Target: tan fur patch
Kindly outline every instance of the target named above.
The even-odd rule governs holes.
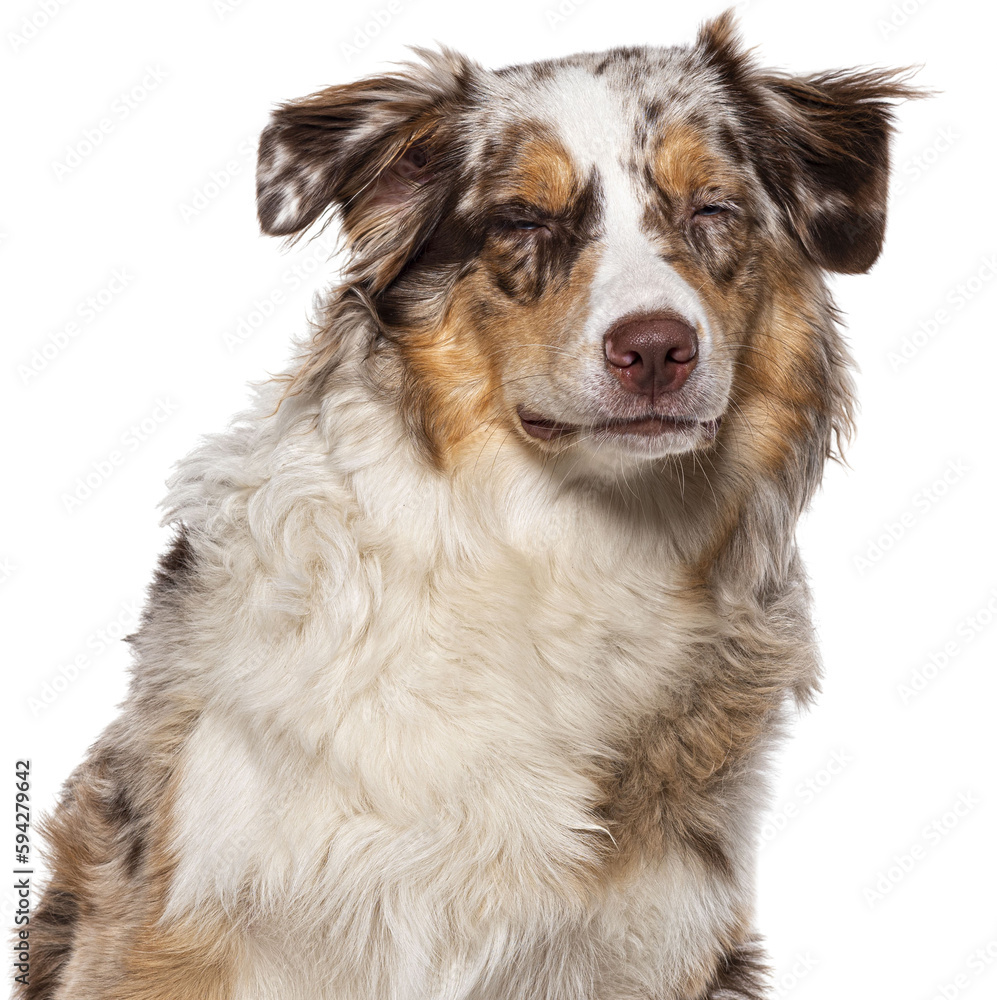
[[[407,378],[403,401],[404,408],[429,446],[431,455],[440,467],[448,467],[457,447],[476,431],[486,429],[498,413],[498,375],[494,358],[484,345],[468,337],[464,298],[458,292],[440,325],[432,330],[410,334],[400,349],[406,362]]]
[[[656,183],[665,191],[681,197],[687,197],[699,191],[722,188],[729,189],[731,193],[740,189],[743,183],[727,162],[711,149],[701,130],[686,122],[678,122],[669,125],[665,128],[651,162],[652,174]]]
[[[101,995],[101,1000],[227,1000],[234,996],[234,987],[236,980],[234,946],[218,925],[208,921],[193,922],[164,931],[153,920],[139,930],[123,961],[122,983]]]
[[[43,826],[52,870],[32,922],[32,965],[29,985],[15,994],[22,1000],[226,1000],[231,996],[235,937],[219,916],[202,913],[186,923],[164,925],[162,918],[175,864],[168,848],[172,827],[173,790],[180,775],[157,777],[158,766],[171,757],[192,718],[181,711],[149,732],[143,750],[129,749],[106,737],[69,781],[62,809]]]
[[[740,384],[742,405],[746,407],[746,416],[755,430],[752,446],[761,470],[772,474],[780,468],[797,442],[805,438],[815,416],[828,413],[832,404],[827,394],[826,361],[820,357],[821,347],[812,326],[805,321],[809,305],[798,289],[807,279],[802,274],[798,285],[790,277],[773,275],[771,279],[776,290],[766,323],[754,332],[749,349],[750,361],[744,365]]]
[[[493,190],[493,197],[500,201],[517,200],[537,207],[552,214],[563,212],[578,189],[579,180],[574,171],[570,157],[562,145],[550,135],[542,134],[515,144],[515,165],[501,177],[500,182]]]
[[[712,651],[713,670],[693,686],[672,712],[647,719],[618,750],[618,766],[603,779],[604,797],[596,809],[617,842],[609,860],[611,868],[629,870],[671,848],[697,857],[707,871],[726,880],[735,877],[726,836],[728,821],[721,793],[724,785],[758,749],[760,739],[770,728],[773,713],[782,699],[771,664],[766,677],[765,665],[735,649]],[[711,658],[711,651],[703,649],[699,655]],[[751,679],[752,670],[761,675]]]
[[[590,285],[598,263],[595,251],[582,251],[566,282],[553,284],[539,300],[527,305],[511,304],[490,285],[483,270],[469,277],[453,294],[443,322],[431,331],[411,333],[400,346],[409,376],[404,405],[426,438],[440,467],[451,467],[466,449],[497,428],[520,433],[519,420],[509,398],[516,399],[517,386],[557,365],[571,364],[558,341],[570,328],[585,321]]]

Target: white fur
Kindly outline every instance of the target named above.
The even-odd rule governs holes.
[[[750,877],[733,889],[676,851],[635,880],[590,899],[579,877],[606,832],[593,822],[593,765],[628,722],[660,703],[680,677],[687,635],[669,587],[669,553],[654,533],[619,524],[560,467],[543,469],[524,449],[493,446],[447,477],[426,468],[395,412],[367,394],[356,349],[318,415],[289,400],[272,416],[274,398],[264,391],[253,414],[186,460],[173,483],[171,517],[189,525],[206,591],[195,621],[201,660],[187,665],[206,711],[183,752],[175,847],[179,860],[166,920],[220,898],[232,914],[252,914],[246,986],[236,999],[479,1000],[534,996],[555,1000],[634,1000],[662,981],[678,985],[718,944],[734,912],[749,906]],[[747,851],[754,804],[739,804]]]

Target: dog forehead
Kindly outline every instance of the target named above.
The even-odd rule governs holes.
[[[603,169],[612,162],[624,163],[633,154],[637,136],[637,102],[634,96],[609,85],[605,77],[597,77],[582,67],[566,67],[528,96],[535,118],[544,123],[565,150],[578,170],[584,174],[592,168]]]
[[[555,62],[528,64],[493,73],[489,93],[474,135],[471,160],[486,173],[494,164],[497,145],[505,152],[527,159],[540,136],[545,154],[558,153],[578,178],[626,174],[638,183],[648,158],[678,135],[687,147],[692,134],[701,131],[705,142],[708,131],[689,124],[727,117],[719,87],[709,72],[689,58],[687,50],[618,50],[574,56]],[[505,137],[498,145],[495,136]]]

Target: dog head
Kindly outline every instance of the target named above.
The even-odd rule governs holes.
[[[757,461],[779,464],[795,434],[826,438],[848,420],[842,356],[823,283],[823,271],[864,272],[876,261],[884,238],[892,99],[912,95],[890,72],[836,72],[801,79],[761,70],[739,46],[729,13],[706,25],[691,48],[632,48],[487,71],[451,51],[419,53],[424,61],[401,72],[333,88],[278,109],[261,139],[258,178],[259,215],[264,232],[293,237],[338,213],[351,251],[346,284],[360,293],[374,319],[372,353],[389,351],[401,367],[405,409],[438,461],[497,426],[540,455],[573,451],[595,463],[632,464],[716,447],[718,435],[750,434]],[[335,330],[322,331],[298,378],[315,379],[328,367]]]

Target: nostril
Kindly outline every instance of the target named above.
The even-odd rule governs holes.
[[[629,367],[642,361],[640,354],[633,351],[629,351],[621,353],[617,352],[611,352],[607,344],[607,358],[613,365],[623,368]]]
[[[640,363],[643,359],[637,343],[634,338],[630,337],[626,328],[618,325],[609,331],[604,338],[604,349],[607,362],[612,366],[618,368],[628,368]]]
[[[684,364],[689,362],[696,356],[697,350],[696,345],[690,341],[688,344],[684,344],[669,350],[666,356],[666,360],[670,360],[680,364]]]

